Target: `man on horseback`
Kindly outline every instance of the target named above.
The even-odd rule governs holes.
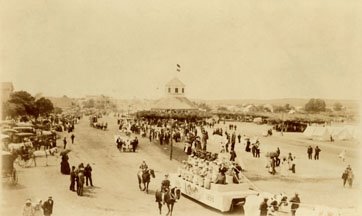
[[[170,186],[170,182],[168,178],[168,173],[167,175],[166,173],[165,178],[162,182],[161,185],[161,189],[163,204],[165,204],[165,195],[169,190]]]
[[[143,161],[139,168],[141,169],[139,170],[143,172],[141,173],[145,173],[148,169],[148,166],[145,161],[144,159]]]

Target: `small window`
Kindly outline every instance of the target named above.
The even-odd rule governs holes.
[[[184,88],[182,88],[182,93],[184,93]]]
[[[175,93],[178,93],[178,88],[175,88]]]
[[[171,93],[171,88],[168,88],[168,93]]]

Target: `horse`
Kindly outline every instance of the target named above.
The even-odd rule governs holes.
[[[162,195],[163,195],[162,192],[157,190],[155,194],[156,201],[158,204],[159,212],[161,215],[162,211],[162,202],[166,203],[167,205],[168,211],[166,215],[168,215],[172,216],[173,209],[174,203],[175,205],[176,200],[179,200],[181,195],[181,191],[179,188],[175,187],[174,187],[165,192],[164,199],[164,201]]]
[[[22,143],[12,143],[8,144],[8,146],[7,147],[10,152],[18,151],[19,150],[23,147],[26,147],[33,148],[33,146],[31,142],[24,142]]]
[[[46,159],[46,166],[48,166],[48,161],[47,159],[49,155],[51,156],[55,156],[55,152],[56,154],[58,150],[57,147],[55,147],[48,149],[44,150],[40,150],[32,151],[31,153],[33,160],[34,158],[35,166],[37,166],[36,163],[36,158],[43,157],[47,158]]]
[[[78,171],[77,176],[77,195],[79,196],[83,196],[84,181],[85,181],[84,171],[83,170],[79,170],[81,171]]]
[[[154,179],[155,178],[155,174],[153,169],[148,169],[147,171],[143,172],[138,172],[137,177],[138,177],[139,189],[143,191],[147,190],[146,191],[148,194],[148,186],[151,179],[151,175]],[[142,183],[144,184],[144,188],[142,190],[141,186],[141,182]]]

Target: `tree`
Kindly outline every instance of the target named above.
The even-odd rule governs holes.
[[[2,103],[2,117],[3,119],[8,116],[12,117],[13,118],[17,117],[19,115],[24,115],[26,114],[26,110],[25,110],[24,106],[20,105],[21,104],[12,103],[7,101],[7,102]]]
[[[56,114],[60,114],[64,111],[59,107],[54,107],[53,113],[54,112]]]
[[[95,106],[95,101],[93,99],[89,99],[91,100],[88,100],[84,102],[83,103],[84,108],[94,108]]]
[[[293,106],[289,106],[291,105],[287,103],[287,104],[284,105],[285,111],[288,112],[293,109],[295,108]]]
[[[322,112],[326,111],[326,104],[324,100],[320,99],[310,99],[306,105],[305,104],[305,109],[307,112],[316,113]]]
[[[35,105],[38,113],[36,114],[41,115],[45,115],[51,113],[54,109],[53,103],[48,99],[43,97],[41,97],[41,98],[35,101]]]
[[[341,103],[337,102],[335,104],[334,102],[333,109],[335,111],[341,111],[343,107]]]
[[[31,96],[28,92],[24,91],[18,91],[11,94],[8,102],[15,105],[16,111],[16,115],[27,115],[25,114],[36,116],[37,114],[37,109],[35,105],[35,98]]]

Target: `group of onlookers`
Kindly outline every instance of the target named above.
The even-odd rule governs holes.
[[[317,145],[314,150],[314,156],[314,160],[319,160],[319,155],[321,151],[321,150]],[[308,158],[310,160],[312,160],[313,159],[312,155],[313,157],[313,149],[310,145],[307,150]]]
[[[72,166],[72,169],[70,173],[70,184],[69,189],[72,191],[77,192],[78,195],[82,195],[79,190],[81,186],[82,187],[83,187],[84,181],[84,177],[85,179],[86,186],[90,185],[91,186],[93,187],[92,174],[92,167],[88,163],[85,168],[83,163],[80,163],[77,168],[74,166]]]
[[[47,200],[43,203],[42,200],[38,200],[36,203],[32,203],[31,200],[32,199],[27,199],[23,208],[23,210],[22,215],[25,216],[50,216],[53,212],[54,201],[53,200],[51,196],[49,196]]]

